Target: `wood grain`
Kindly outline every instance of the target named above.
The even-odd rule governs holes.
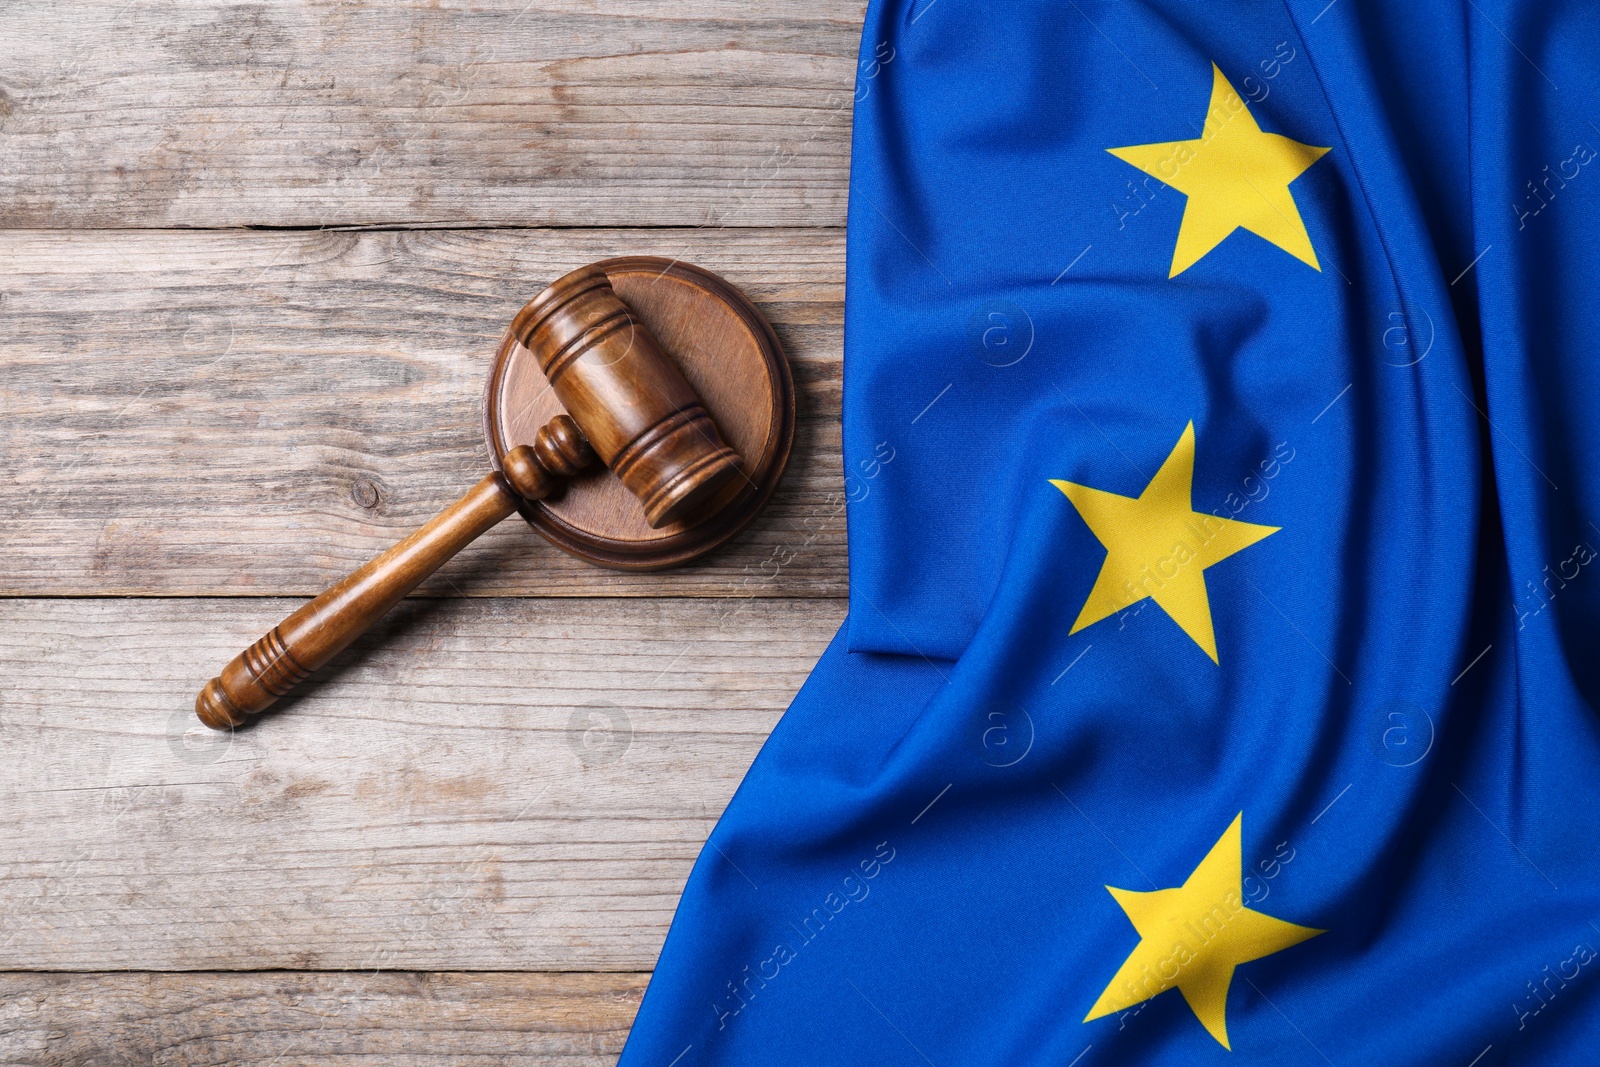
[[[191,696],[215,667],[294,605],[266,598],[195,600],[0,600],[0,970],[647,970],[653,964],[693,859],[757,750],[842,620],[844,604],[835,600],[493,599],[407,602],[253,727],[230,734],[211,732],[194,721]]]
[[[410,1],[357,6],[337,0],[287,0],[273,4],[85,1],[66,18],[50,0],[12,0],[0,7],[6,66],[0,74],[0,226],[65,228],[386,225],[843,225],[862,0],[482,0],[466,6]]]
[[[0,1064],[614,1063],[691,863],[747,765],[843,617],[846,577],[838,412],[850,118],[862,0],[402,0],[386,4],[323,0],[89,0],[72,6],[12,0],[0,16],[0,559],[0,970]],[[773,323],[794,367],[800,420],[788,481],[754,526],[703,563],[660,576],[599,571],[560,554],[514,520],[502,524],[417,592],[370,633],[253,728],[215,737],[195,723],[188,701],[208,673],[297,603],[419,525],[488,470],[479,417],[485,374],[509,317],[543,285],[581,263],[624,253],[684,257],[740,285]]]
[[[773,323],[793,365],[800,417],[793,460],[784,486],[751,528],[703,562],[662,575],[615,574],[570,559],[518,522],[503,523],[419,589],[423,595],[843,596],[846,586],[839,414],[844,235],[836,230],[664,230],[308,232],[0,232],[0,513],[1,595],[312,595],[414,529],[476,482],[490,468],[480,423],[483,391],[495,348],[515,311],[550,280],[581,264],[616,253],[656,254],[698,262],[745,290]]]
[[[213,1067],[218,1064],[294,1067],[309,1064],[383,1064],[387,1067],[428,1067],[474,1063],[561,1067],[609,1067],[619,1054],[648,977],[642,974],[322,973],[264,973],[114,974],[0,973],[0,1063],[10,1067],[80,1067],[87,1064],[159,1063],[164,1067]]]

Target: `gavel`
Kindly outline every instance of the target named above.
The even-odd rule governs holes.
[[[602,461],[637,500],[651,529],[689,521],[710,502],[727,499],[729,483],[742,477],[741,456],[724,440],[710,414],[669,353],[616,291],[601,263],[564,275],[523,307],[511,322],[510,335],[532,354],[564,410],[540,427],[533,442],[506,450],[499,466],[426,524],[298,609],[231,661],[198,695],[195,709],[202,723],[219,730],[240,726],[278,700],[349,645],[427,577],[477,537],[516,511],[559,492],[566,482]],[[694,271],[737,296],[737,291],[712,275],[687,266],[677,272]],[[774,481],[787,458],[788,442],[784,441],[776,472],[767,472]]]

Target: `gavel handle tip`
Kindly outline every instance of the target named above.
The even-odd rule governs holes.
[[[195,706],[196,714],[203,724],[214,729],[225,730],[243,725],[248,716],[230,701],[223,689],[220,678],[213,678],[203,688],[197,697]]]

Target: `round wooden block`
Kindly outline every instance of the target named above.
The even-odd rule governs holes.
[[[794,434],[794,392],[788,364],[770,324],[744,295],[717,275],[687,263],[646,256],[609,259],[595,265],[607,275],[615,291],[671,355],[708,410],[723,438],[741,457],[741,475],[693,517],[656,530],[649,527],[642,504],[609,470],[599,468],[576,478],[558,496],[518,506],[524,518],[552,544],[587,561],[624,570],[654,570],[688,562],[708,553],[737,534],[768,501],[787,465]],[[508,331],[497,351],[486,394],[485,418],[488,449],[497,471],[506,453],[520,445],[532,445],[538,429],[563,410],[534,357]]]

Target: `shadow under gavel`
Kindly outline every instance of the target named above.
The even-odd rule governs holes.
[[[268,707],[350,644],[428,576],[483,533],[516,511],[520,500],[541,500],[600,458],[641,502],[649,525],[656,529],[691,516],[740,473],[740,456],[724,442],[708,412],[671,357],[613,289],[606,273],[591,267],[567,274],[526,305],[513,320],[510,333],[534,355],[567,414],[557,415],[539,430],[532,446],[521,445],[504,454],[501,471],[492,472],[432,520],[292,613],[228,664],[197,696],[196,713],[207,726],[223,729],[239,726]]]

